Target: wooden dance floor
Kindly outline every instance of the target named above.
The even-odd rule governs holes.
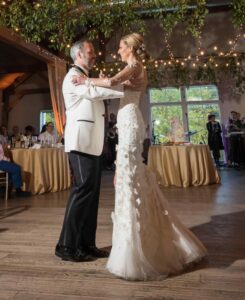
[[[140,282],[129,282],[116,278],[105,269],[106,259],[99,259],[93,262],[85,263],[64,262],[54,256],[54,248],[60,232],[66,202],[69,191],[60,192],[34,196],[28,199],[16,198],[9,199],[7,206],[4,199],[0,198],[0,300],[30,300],[115,300],[138,299],[185,300],[245,300],[245,170],[233,170],[229,169],[221,171],[222,184],[197,187],[182,188],[172,187],[162,189],[164,193],[180,218],[202,241],[207,248],[209,254],[206,260],[197,266],[181,274],[162,281]],[[110,215],[113,208],[114,194],[112,183],[112,173],[106,171],[103,175],[97,237],[97,246],[107,248],[111,246],[112,223]]]

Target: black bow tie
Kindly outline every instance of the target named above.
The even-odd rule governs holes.
[[[81,72],[88,77],[90,77],[90,73],[86,74],[86,72],[80,67],[76,65],[71,66],[73,67]]]

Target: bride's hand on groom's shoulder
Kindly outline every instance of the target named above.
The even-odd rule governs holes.
[[[73,75],[72,78],[72,83],[76,85],[86,84],[85,83],[85,79],[86,81],[87,77],[78,75]]]

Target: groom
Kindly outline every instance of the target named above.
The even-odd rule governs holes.
[[[55,250],[55,255],[64,260],[79,262],[90,261],[100,257],[108,257],[108,252],[101,250],[96,247],[96,235],[97,219],[101,174],[101,156],[104,139],[104,104],[102,100],[122,97],[124,93],[110,89],[88,85],[74,85],[72,82],[72,75],[89,76],[89,71],[94,65],[96,56],[92,43],[88,41],[78,41],[71,47],[70,54],[74,62],[74,66],[70,69],[63,82],[63,92],[66,110],[65,149],[68,154],[71,169],[74,179],[69,198],[65,214],[63,225],[58,243]]]

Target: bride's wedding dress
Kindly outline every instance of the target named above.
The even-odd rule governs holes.
[[[146,80],[146,77],[141,74],[138,78],[141,82],[139,90],[133,90],[125,89],[125,97],[120,100],[120,106],[117,119],[117,124],[119,136],[119,142],[117,154],[116,179],[116,187],[115,208],[112,214],[113,224],[113,233],[112,248],[107,265],[107,269],[115,275],[128,280],[154,280],[161,279],[171,274],[177,273],[184,269],[188,264],[199,260],[206,255],[206,250],[202,244],[191,231],[186,228],[179,220],[164,197],[153,174],[147,168],[142,162],[142,146],[145,135],[145,125],[139,107],[140,100],[145,88],[144,83],[142,86],[142,80]]]

